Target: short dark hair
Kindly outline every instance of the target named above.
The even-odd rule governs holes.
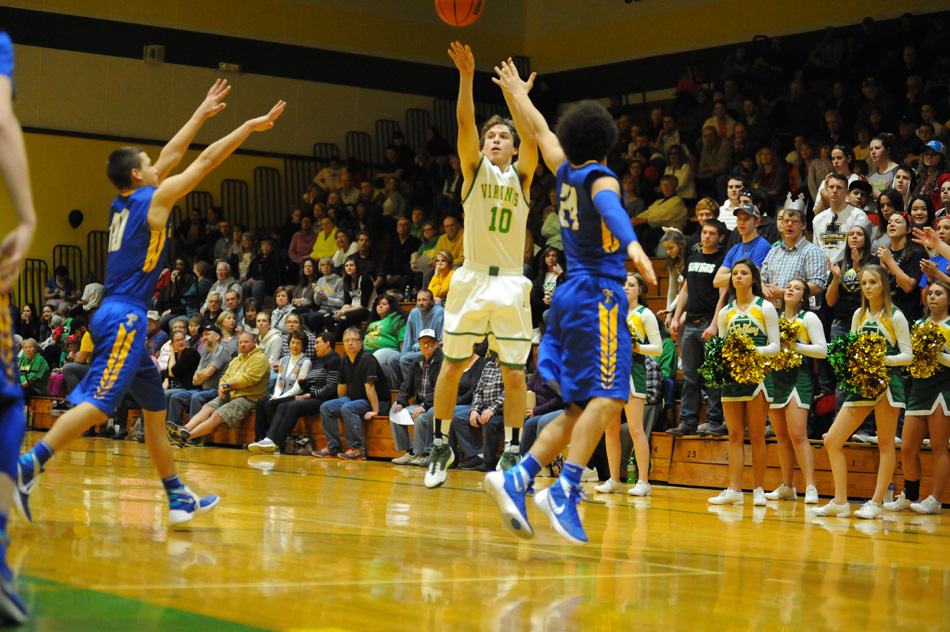
[[[126,190],[132,188],[132,183],[131,170],[140,168],[142,163],[141,156],[145,151],[138,147],[127,146],[114,150],[110,155],[107,162],[107,176],[114,186],[120,190]]]
[[[518,134],[513,121],[509,119],[496,114],[491,117],[482,127],[480,131],[479,144],[480,147],[484,145],[486,135],[490,129],[496,125],[503,125],[507,127],[512,136],[514,148],[520,147],[520,137]]]
[[[720,238],[726,236],[730,232],[728,228],[721,220],[716,219],[712,219],[704,222],[703,228],[710,226],[716,228],[719,233]]]
[[[557,125],[556,134],[566,156],[572,164],[579,165],[592,160],[597,161],[604,159],[617,143],[619,133],[616,123],[603,105],[594,101],[587,100],[580,103],[563,115]]]

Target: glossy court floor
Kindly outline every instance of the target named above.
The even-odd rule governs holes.
[[[950,626],[950,516],[891,515],[876,521],[806,518],[801,501],[753,508],[749,493],[744,507],[707,507],[708,490],[655,486],[653,496],[644,499],[592,494],[581,510],[592,543],[585,547],[566,545],[529,506],[538,537],[526,543],[504,534],[494,506],[481,489],[482,474],[453,471],[442,490],[425,490],[422,469],[377,462],[351,463],[294,456],[262,457],[231,449],[192,448],[175,452],[183,480],[199,492],[221,494],[221,506],[177,532],[167,528],[165,499],[142,444],[83,438],[51,462],[32,501],[34,525],[12,521],[11,564],[19,574],[19,588],[34,617],[27,629],[64,631],[93,630],[414,630],[744,630],[947,630]],[[29,433],[28,445],[42,435]]]

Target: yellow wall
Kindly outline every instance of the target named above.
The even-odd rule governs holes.
[[[26,139],[35,204],[38,217],[38,229],[29,257],[51,261],[53,246],[60,244],[75,245],[85,249],[89,231],[107,229],[109,206],[117,193],[105,175],[105,161],[111,151],[121,143],[28,133]],[[223,179],[232,178],[246,181],[252,190],[254,168],[261,166],[273,167],[283,171],[283,160],[237,154],[230,157],[198,186],[198,190],[212,192],[216,204],[220,202],[220,184]],[[0,235],[4,235],[15,226],[15,214],[4,187],[0,183]],[[83,223],[75,230],[68,224],[67,217],[72,209],[81,210],[85,217]],[[179,168],[186,166],[197,156],[198,151],[188,151]],[[157,157],[160,147],[147,145],[143,147],[153,160]]]

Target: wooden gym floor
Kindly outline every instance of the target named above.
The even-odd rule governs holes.
[[[219,493],[221,505],[183,530],[167,529],[165,497],[141,443],[82,438],[51,461],[32,500],[34,525],[11,522],[10,564],[19,574],[18,587],[34,616],[27,630],[162,630],[407,630],[427,632],[482,630],[853,630],[886,629],[947,630],[950,613],[950,518],[896,513],[876,521],[805,518],[802,500],[752,508],[749,493],[744,507],[709,507],[705,500],[713,491],[654,485],[652,497],[638,499],[593,493],[582,510],[591,545],[567,546],[529,505],[537,537],[525,543],[503,533],[495,507],[481,488],[482,474],[452,471],[442,490],[425,490],[422,469],[374,461],[357,463],[292,456],[266,457],[231,449],[193,448],[175,452],[183,481],[200,493]],[[43,435],[28,432],[27,445]]]

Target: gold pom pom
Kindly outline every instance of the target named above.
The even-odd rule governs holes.
[[[944,369],[938,362],[939,354],[943,351],[945,344],[945,339],[939,327],[930,320],[922,324],[915,323],[911,328],[911,338],[913,353],[913,361],[908,370],[913,378],[928,379]]]
[[[730,335],[722,351],[723,361],[730,371],[733,378],[737,383],[750,384],[762,383],[768,367],[766,360],[757,350],[754,342],[750,337],[742,335]]]
[[[848,366],[852,382],[856,388],[859,395],[866,398],[875,398],[883,392],[889,384],[890,378],[884,365],[886,350],[886,339],[879,334],[860,333],[848,351]]]
[[[803,359],[801,354],[791,349],[791,345],[799,340],[802,332],[802,324],[798,321],[788,321],[783,317],[779,319],[780,337],[782,347],[779,353],[767,360],[770,369],[774,371],[780,371],[793,369],[801,365]]]

